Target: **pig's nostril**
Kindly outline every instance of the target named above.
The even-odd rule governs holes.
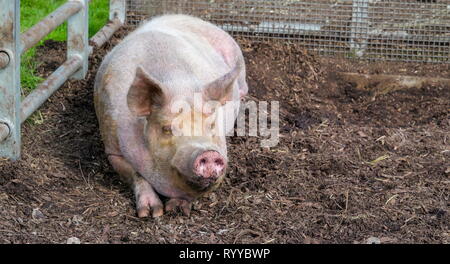
[[[215,151],[205,151],[199,155],[196,159],[194,163],[194,173],[204,178],[209,178],[213,179],[219,176],[224,172],[224,168],[226,167],[226,163],[225,159],[221,155],[221,154]]]

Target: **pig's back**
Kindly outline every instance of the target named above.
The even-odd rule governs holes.
[[[149,22],[140,27],[135,33],[138,33],[155,30],[170,31],[175,30],[179,32],[184,32],[197,38],[202,38],[208,42],[224,59],[227,64],[232,67],[236,64],[236,60],[242,58],[242,54],[238,45],[230,35],[223,30],[213,24],[192,16],[176,14],[178,15],[166,15],[154,18]]]

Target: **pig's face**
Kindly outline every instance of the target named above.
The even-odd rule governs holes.
[[[163,165],[165,173],[170,173],[172,178],[186,182],[193,190],[202,192],[212,188],[219,183],[225,174],[227,165],[226,145],[224,137],[212,134],[211,125],[204,121],[212,115],[194,110],[185,110],[180,113],[176,114],[161,112],[154,115],[149,119],[146,134],[149,148],[154,157],[156,164]]]
[[[190,193],[199,194],[209,191],[218,185],[224,177],[227,167],[227,152],[224,132],[220,133],[217,123],[221,121],[218,114],[219,109],[224,112],[224,103],[231,100],[233,95],[237,90],[233,88],[235,80],[239,72],[239,67],[232,71],[216,81],[209,84],[200,93],[185,97],[177,98],[169,93],[163,85],[139,68],[137,70],[135,79],[131,87],[127,98],[130,110],[138,116],[147,117],[147,123],[144,134],[147,141],[147,146],[154,159],[155,165],[162,177],[170,177],[174,185]]]

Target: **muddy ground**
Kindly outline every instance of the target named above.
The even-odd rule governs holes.
[[[137,219],[132,192],[119,179],[106,160],[94,111],[92,96],[95,73],[103,57],[126,33],[125,29],[117,33],[112,41],[94,53],[90,60],[91,68],[86,80],[67,82],[23,127],[23,142],[22,159],[17,162],[0,161],[0,243],[65,243],[69,237],[78,237],[82,243],[364,243],[377,237],[382,243],[449,243],[450,107],[450,87],[429,84],[421,88],[379,93],[368,89],[356,89],[355,85],[339,79],[337,72],[385,73],[443,77],[449,77],[449,65],[356,62],[335,58],[321,58],[292,45],[280,43],[254,43],[245,39],[239,39],[247,61],[249,92],[248,100],[280,100],[280,143],[271,149],[260,147],[261,137],[229,137],[230,169],[226,180],[218,190],[196,202],[189,218],[179,213],[171,213],[157,219]],[[47,41],[38,51],[41,75],[46,76],[65,60],[64,44]]]

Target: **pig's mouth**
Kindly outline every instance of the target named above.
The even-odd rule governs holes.
[[[207,178],[197,177],[199,178],[192,179],[190,182],[190,183],[195,185],[204,190],[207,190],[215,186],[218,181],[218,179]]]
[[[221,181],[221,177],[219,178],[205,178],[200,176],[194,175],[190,176],[184,176],[185,180],[186,178],[186,183],[193,189],[197,191],[204,192],[214,189],[219,183]]]
[[[179,176],[177,177],[183,180],[185,183],[190,189],[196,191],[194,192],[202,193],[210,191],[214,189],[219,185],[223,178],[223,176],[216,178],[205,178],[194,174],[190,175],[185,175],[181,173],[176,169],[174,169],[175,173]]]

